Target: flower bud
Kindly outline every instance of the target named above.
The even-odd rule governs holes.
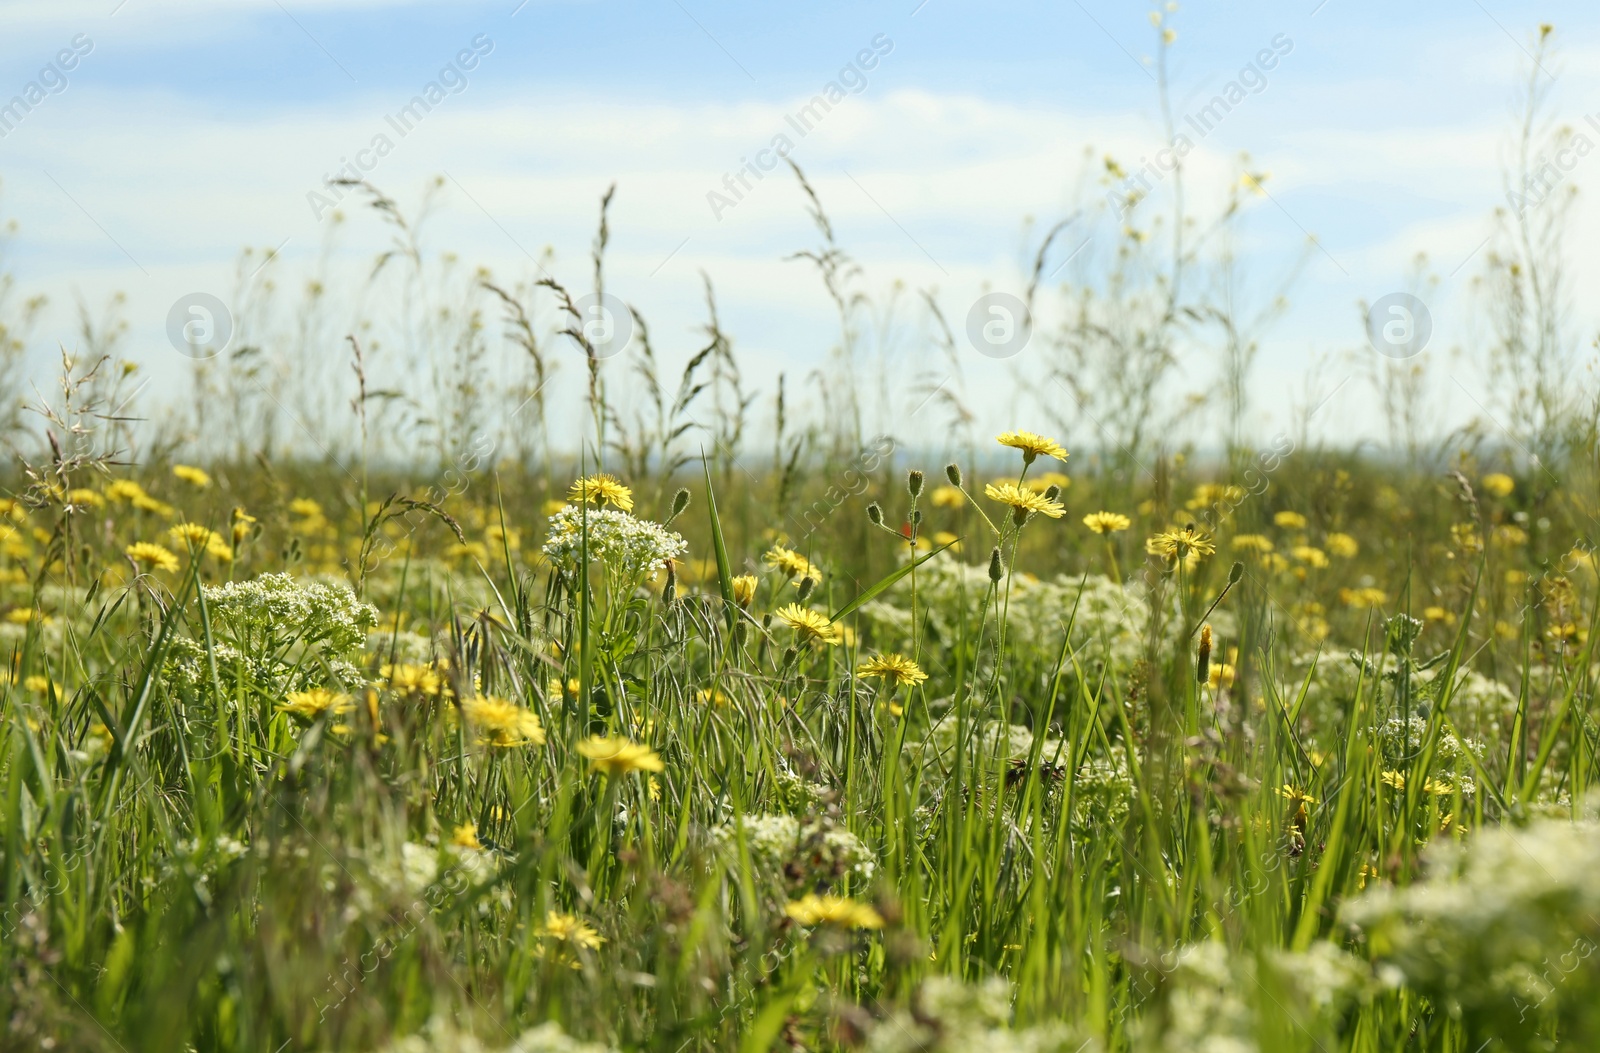
[[[668,518],[668,522],[678,517],[687,507],[690,501],[691,495],[688,488],[680,488],[674,495],[671,512]]]
[[[868,505],[866,511],[869,519],[874,525],[883,526],[883,513],[881,507],[876,501]]]
[[[907,481],[908,491],[913,498],[918,497],[922,491],[924,483],[924,475],[922,471],[913,469],[908,472]]]
[[[1000,549],[996,546],[992,551],[989,563],[988,575],[991,582],[997,583],[1001,581],[1004,576],[1005,570]]]
[[[1197,682],[1204,684],[1208,682],[1210,661],[1213,643],[1213,633],[1211,625],[1207,623],[1201,628],[1196,667],[1196,674]]]
[[[799,602],[803,603],[807,600],[813,589],[816,583],[812,577],[806,575],[799,583],[797,589],[797,595]]]
[[[951,485],[958,487],[962,486],[962,479],[961,472],[958,465],[954,463],[950,463],[945,468],[945,473],[948,480]]]
[[[1228,580],[1230,586],[1238,583],[1243,577],[1245,570],[1243,562],[1235,561],[1230,569]]]
[[[1059,486],[1051,484],[1044,492],[1043,497],[1047,500],[1054,501],[1059,497],[1061,490]]]

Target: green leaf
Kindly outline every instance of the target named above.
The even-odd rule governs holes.
[[[832,615],[829,619],[834,622],[851,613],[880,594],[920,565],[959,542],[958,538],[916,559],[892,572],[868,588]]]

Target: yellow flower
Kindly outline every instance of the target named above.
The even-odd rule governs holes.
[[[1527,533],[1519,527],[1511,524],[1504,524],[1494,528],[1492,535],[1492,540],[1495,544],[1507,547],[1516,547],[1526,544],[1528,537]]]
[[[455,827],[451,839],[451,846],[468,849],[482,849],[483,847],[477,836],[477,829],[475,824],[467,823]]]
[[[431,666],[411,664],[385,664],[380,670],[380,678],[386,681],[395,692],[402,695],[416,695],[426,697],[436,697],[441,694],[443,683],[438,673]]]
[[[211,482],[210,476],[200,468],[181,464],[173,466],[172,472],[175,477],[200,489],[208,487]]]
[[[553,498],[545,501],[541,509],[543,516],[550,517],[568,507],[568,502],[558,499]]]
[[[134,502],[147,496],[142,487],[136,481],[119,479],[112,481],[105,486],[105,496],[114,503]]]
[[[287,693],[287,702],[276,706],[277,710],[311,721],[329,711],[336,715],[346,712],[353,708],[350,696],[324,687],[320,687],[307,690]]]
[[[989,498],[1012,508],[1015,516],[1020,518],[1036,512],[1052,518],[1061,518],[1065,510],[1061,503],[1045,498],[1043,494],[1013,483],[1008,482],[997,484],[986,484],[985,495]]]
[[[1387,600],[1386,594],[1383,590],[1373,587],[1366,587],[1353,589],[1345,588],[1339,590],[1339,600],[1347,606],[1358,609],[1364,609],[1381,607]]]
[[[547,912],[545,923],[539,933],[540,936],[568,943],[588,949],[598,949],[605,941],[594,928],[584,921],[572,915],[559,913],[553,910]]]
[[[790,603],[774,612],[777,618],[789,626],[803,642],[818,642],[828,645],[834,645],[840,643],[843,637],[840,627],[832,623],[826,614]]]
[[[1191,557],[1200,558],[1213,554],[1216,550],[1213,541],[1191,523],[1182,528],[1174,528],[1155,535],[1147,540],[1146,549],[1150,554],[1159,555],[1170,561],[1188,561]]]
[[[1071,486],[1071,478],[1060,472],[1050,471],[1042,473],[1035,478],[1027,480],[1023,485],[1035,491],[1041,493],[1053,486],[1062,491]]]
[[[307,518],[320,518],[324,515],[322,508],[317,501],[307,498],[297,498],[290,501],[288,507],[291,514]]]
[[[723,691],[703,688],[696,691],[696,701],[703,705],[726,706],[729,702],[729,698]]]
[[[536,713],[531,710],[501,698],[480,695],[462,703],[463,714],[476,731],[480,740],[494,747],[510,747],[526,745],[543,745],[546,741],[546,734]]]
[[[10,624],[27,624],[38,619],[43,624],[49,624],[52,620],[49,616],[35,611],[33,608],[20,607],[7,612],[6,619]]]
[[[591,773],[614,776],[636,772],[663,772],[665,765],[659,755],[649,746],[632,742],[621,738],[609,738],[597,735],[593,735],[576,745],[576,751],[589,760]]]
[[[169,550],[157,544],[146,542],[137,542],[126,546],[125,551],[126,556],[135,562],[148,566],[152,569],[170,572],[178,570],[180,564],[176,555]]]
[[[958,508],[963,506],[965,502],[965,496],[961,489],[952,485],[940,485],[931,492],[930,499],[935,508]]]
[[[24,677],[23,686],[27,691],[44,694],[50,692],[52,688],[56,686],[49,677],[35,674]],[[55,692],[59,695],[59,689]]]
[[[1125,531],[1131,527],[1131,521],[1126,515],[1105,511],[1087,514],[1083,519],[1083,524],[1096,534],[1103,535],[1109,533]]]
[[[1208,683],[1214,689],[1222,689],[1231,688],[1236,678],[1236,666],[1221,662],[1214,662],[1209,666]]]
[[[249,535],[251,525],[257,522],[256,518],[246,513],[242,507],[235,507],[231,514],[231,533],[234,544],[238,545]]]
[[[179,547],[189,549],[206,548],[218,540],[218,536],[208,528],[195,523],[185,522],[168,529],[168,536]]]
[[[1281,528],[1290,529],[1304,529],[1307,525],[1307,520],[1305,516],[1299,513],[1291,511],[1280,511],[1274,515],[1274,523]]]
[[[1300,789],[1296,788],[1288,783],[1284,783],[1277,791],[1278,795],[1295,804],[1317,804],[1317,798]]]
[[[1231,540],[1232,547],[1239,550],[1248,551],[1264,554],[1272,552],[1274,547],[1273,542],[1265,536],[1260,534],[1238,534]]]
[[[607,505],[623,512],[630,512],[634,505],[631,489],[626,486],[613,476],[601,473],[578,479],[569,487],[569,498],[573,501]]]
[[[1022,450],[1025,464],[1030,464],[1039,456],[1046,456],[1065,461],[1068,455],[1066,450],[1056,440],[1026,431],[1008,431],[996,437],[996,441],[1001,445]]]
[[[1329,565],[1329,561],[1325,553],[1321,550],[1312,546],[1301,545],[1292,547],[1291,553],[1296,560],[1318,569],[1325,568]]]
[[[732,577],[730,584],[735,601],[740,607],[748,607],[753,600],[758,586],[758,579],[753,575],[739,575]]]
[[[77,488],[67,492],[66,497],[67,503],[78,506],[99,508],[105,505],[105,498],[97,491],[85,488]]]
[[[487,542],[497,551],[507,547],[512,551],[518,551],[521,547],[521,532],[515,528],[505,528],[497,522],[486,527],[485,535]]]
[[[815,583],[821,582],[821,571],[805,557],[781,545],[775,545],[763,556],[764,562],[788,575],[793,582],[808,577]]]
[[[1326,549],[1334,555],[1346,559],[1355,557],[1359,552],[1359,543],[1349,534],[1337,532],[1328,533],[1325,542]]]
[[[1481,483],[1484,489],[1495,497],[1504,498],[1509,496],[1515,490],[1515,480],[1510,476],[1503,473],[1492,473],[1481,478]]]
[[[914,685],[927,680],[928,676],[914,661],[901,655],[891,653],[878,655],[860,664],[856,670],[856,676],[875,677],[891,681],[897,686]]]
[[[792,901],[784,908],[787,916],[802,925],[811,927],[823,924],[848,929],[875,929],[883,927],[884,921],[880,914],[870,906],[858,903],[846,897],[811,893],[798,900]]]
[[[1406,778],[1405,773],[1395,770],[1386,770],[1381,773],[1380,780],[1384,785],[1396,790],[1404,790],[1406,783]]]

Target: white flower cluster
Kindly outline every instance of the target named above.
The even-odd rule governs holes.
[[[743,830],[746,850],[757,870],[769,879],[782,879],[796,886],[809,888],[820,882],[832,883],[848,873],[856,883],[869,881],[876,869],[875,857],[860,838],[824,814],[800,820],[790,815],[761,814],[743,818]],[[739,827],[736,821],[728,821],[713,828],[712,839],[719,853],[731,860],[737,860]]]
[[[1054,1022],[1031,1028],[1013,1030],[1009,1027],[1011,994],[1009,983],[995,977],[972,986],[950,977],[935,976],[924,981],[916,992],[916,1013],[896,1011],[871,1030],[865,1048],[872,1053],[1097,1053],[1101,1046],[1093,1037],[1080,1034],[1064,1023]]]
[[[1498,1037],[1508,1049],[1527,1049],[1537,1033],[1558,1022],[1564,1049],[1600,1049],[1600,909],[1600,825],[1590,822],[1539,821],[1519,830],[1506,827],[1483,830],[1466,848],[1444,843],[1429,849],[1427,878],[1403,889],[1380,885],[1345,905],[1340,915],[1365,933],[1374,957],[1400,972],[1408,985],[1460,1013],[1469,1034]]]
[[[541,550],[551,561],[567,570],[575,569],[581,556],[586,516],[588,552],[613,573],[628,577],[643,576],[663,569],[667,561],[680,558],[688,550],[685,539],[657,523],[639,519],[622,511],[568,505],[552,515],[549,521],[549,535]]]
[[[212,619],[226,628],[234,643],[243,646],[262,642],[298,640],[324,643],[329,651],[345,656],[358,655],[369,630],[377,625],[377,608],[358,599],[346,583],[296,578],[284,573],[268,573],[249,580],[203,587]]]

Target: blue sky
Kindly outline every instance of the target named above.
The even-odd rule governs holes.
[[[74,296],[94,305],[124,291],[131,354],[176,379],[185,367],[164,342],[165,311],[177,295],[200,288],[227,298],[241,246],[282,246],[282,266],[310,268],[326,235],[306,196],[479,33],[494,45],[466,81],[370,175],[405,204],[433,174],[449,176],[427,242],[511,279],[534,274],[529,257],[550,246],[563,279],[581,281],[599,193],[617,180],[612,266],[616,288],[651,319],[672,357],[691,351],[701,269],[717,281],[727,320],[757,382],[821,358],[831,332],[821,291],[782,257],[815,241],[793,181],[771,176],[718,219],[706,195],[879,33],[894,48],[794,157],[812,174],[846,244],[878,286],[938,287],[954,314],[981,289],[1015,287],[1029,246],[1024,222],[1049,223],[1099,195],[1084,189],[1086,151],[1115,153],[1129,168],[1160,144],[1150,5],[1102,0],[1059,3],[816,3],[798,7],[689,0],[595,3],[193,2],[186,0],[61,0],[52,4],[0,2],[0,101],[19,91],[79,33],[95,45],[69,79],[0,141],[0,211],[21,226],[5,255],[24,292],[51,296],[35,357],[47,370],[57,339],[71,344]],[[1436,353],[1479,340],[1469,286],[1498,204],[1515,92],[1540,21],[1558,26],[1559,55],[1550,68],[1551,118],[1577,126],[1600,108],[1599,19],[1576,3],[1298,1],[1186,4],[1166,17],[1179,36],[1169,54],[1174,109],[1198,108],[1280,34],[1293,49],[1197,151],[1191,181],[1195,201],[1217,200],[1240,150],[1271,177],[1236,233],[1250,288],[1266,291],[1291,260],[1309,253],[1287,311],[1266,340],[1253,387],[1267,428],[1319,360],[1363,347],[1357,304],[1403,287],[1418,252],[1442,281],[1433,298]],[[350,222],[340,251],[365,261],[386,236],[369,219]],[[1579,278],[1593,271],[1589,217],[1579,201],[1572,241]],[[1341,394],[1340,427],[1376,425],[1354,387]],[[1482,371],[1457,361],[1441,398],[1464,386],[1488,399]],[[976,393],[986,405],[1014,405],[1015,374]],[[1460,399],[1440,411],[1451,420],[1473,407]],[[1570,177],[1581,191],[1594,177],[1581,165]]]

